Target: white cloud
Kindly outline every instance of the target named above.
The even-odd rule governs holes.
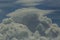
[[[16,3],[19,3],[23,5],[24,6],[33,6],[38,5],[44,0],[17,0]]]
[[[40,34],[41,33],[42,35],[46,33],[44,33],[46,30],[49,30],[49,28],[51,27],[52,24],[52,20],[49,18],[42,15],[45,15],[53,11],[50,11],[50,10],[40,10],[40,9],[36,9],[36,8],[23,8],[23,9],[19,9],[7,15],[7,16],[10,16],[14,20],[14,22],[16,22],[16,23],[21,23],[27,25],[29,29],[30,28],[30,30],[36,31],[35,30],[38,30]],[[55,33],[51,32],[52,33],[55,34]],[[33,30],[34,27],[34,30]],[[37,14],[35,15],[35,14]],[[43,32],[41,33],[41,32]],[[57,34],[57,35],[59,35]],[[38,15],[38,16],[37,16]],[[55,25],[56,26],[56,25]],[[55,31],[55,30],[54,30]],[[43,33],[43,34],[42,33]]]
[[[52,12],[53,10],[41,10],[36,8],[33,8],[33,7],[32,8],[22,8],[22,9],[19,9],[11,13],[6,16],[9,16],[11,18],[3,19],[2,23],[0,23],[0,40],[23,40],[24,39],[24,40],[48,40],[48,38],[50,38],[50,35],[52,37],[52,34],[55,34],[56,32],[60,32],[58,31],[59,30],[58,28],[60,27],[57,26],[58,25],[52,24],[52,20],[51,19],[44,16],[43,15],[49,14],[50,12]],[[38,5],[42,3],[42,1],[44,1],[44,4],[46,0],[44,1],[44,0],[17,0],[17,1],[14,1],[14,0],[0,0],[0,2],[4,2],[4,3],[0,3],[0,8],[7,8],[7,7],[13,7],[15,4],[20,4],[24,6],[35,6],[35,5]],[[36,27],[34,25],[37,23],[36,21],[38,21],[39,22],[39,24],[37,24],[37,26],[36,26],[37,29],[35,29],[35,33],[30,32],[32,31],[27,28],[27,25],[24,25],[23,23],[26,23],[27,24],[30,25],[31,28],[33,29],[33,27],[31,27],[31,24],[33,24],[32,26]],[[55,6],[58,5],[59,2],[57,1],[58,3],[57,4],[55,4],[56,1],[54,2],[52,1],[52,4],[50,0],[47,1],[47,4],[49,4],[49,6]],[[48,35],[48,37],[44,36],[42,37],[40,33],[41,31],[44,31],[42,33],[45,33],[46,32],[46,35]],[[19,22],[23,22],[21,25]],[[58,38],[60,37],[57,38],[57,40],[59,40]],[[30,24],[29,24],[29,21],[30,21]],[[5,2],[7,2],[6,4]],[[36,14],[35,16],[34,14]],[[47,27],[49,27],[48,29]],[[53,29],[53,30],[50,30]],[[59,34],[56,34],[59,35]],[[37,17],[37,16],[39,16]],[[28,17],[26,18],[26,17]],[[35,22],[33,23],[33,22]],[[53,26],[51,27],[51,26]],[[38,30],[36,31],[36,30]],[[55,32],[53,33],[53,32]],[[49,3],[50,3],[50,4]],[[34,19],[35,18],[35,19]],[[38,20],[39,20],[39,21]],[[31,22],[32,22],[32,23]],[[35,24],[34,23],[35,23]],[[39,29],[38,28],[39,28]],[[56,28],[57,28],[57,29]],[[51,32],[52,31],[52,32]],[[52,34],[51,34],[52,33]]]
[[[34,19],[35,17],[38,14],[39,14],[39,13],[42,14],[42,13],[45,14],[45,13],[49,13],[49,11],[46,11],[46,10],[45,11],[44,10],[39,10],[39,9],[33,8],[33,9],[31,8],[29,9],[29,8],[23,8],[23,9],[19,9],[14,12],[13,12],[10,14],[7,15],[7,16],[10,16],[10,18],[3,19],[2,23],[0,23],[0,38],[1,40],[48,40],[51,39],[51,40],[54,39],[52,34],[54,34],[55,35],[55,33],[59,32],[59,30],[60,28],[57,25],[52,23],[52,20],[42,15],[41,16],[40,15],[37,18],[41,18],[39,19],[40,23],[36,26],[37,27],[37,29],[36,28],[34,33],[33,32],[31,32],[31,30],[28,27],[27,25],[25,25],[23,23],[21,24],[19,22],[16,23],[16,22],[14,22],[16,20],[17,21],[19,20],[20,21],[20,20],[24,22],[22,18],[24,18],[25,21],[25,17],[22,16],[27,16],[28,18],[31,18],[32,17]],[[42,34],[44,33],[46,33],[46,35],[42,36],[40,32],[42,32]],[[58,38],[56,36],[57,40],[59,40],[60,35]],[[30,19],[25,22],[28,22],[29,25],[29,22],[28,21],[32,19]],[[32,21],[32,22],[34,21],[35,22],[36,19]],[[34,29],[34,28],[31,27],[30,25],[31,28]],[[29,14],[28,16],[27,14]],[[35,13],[36,15],[34,15]],[[14,19],[14,17],[16,18]],[[48,27],[47,29],[46,27]],[[59,35],[59,34],[56,34]],[[35,25],[34,23],[33,23]],[[56,29],[56,28],[58,28]],[[51,12],[51,11],[50,11]],[[41,12],[41,13],[40,12]],[[13,20],[14,19],[14,20]],[[31,21],[30,21],[31,22]],[[52,33],[52,34],[51,34]],[[52,37],[52,38],[51,38]]]
[[[12,17],[17,16],[22,16],[28,14],[34,14],[45,15],[51,13],[49,12],[53,12],[53,10],[42,10],[32,7],[28,8],[17,9],[16,11],[15,11],[7,15],[8,16]]]
[[[42,10],[34,8],[21,8],[23,9],[19,9],[7,15],[8,16],[12,18],[15,22],[21,23],[31,26],[37,25],[39,23],[39,19],[38,18],[43,15],[45,15],[53,11],[47,10]],[[49,20],[48,21],[50,24]],[[35,23],[37,24],[32,24]],[[36,21],[33,21],[34,20]],[[30,21],[31,21],[31,22],[30,23]]]
[[[17,5],[28,6],[32,6],[39,5],[41,2],[42,1],[44,0],[0,0],[0,8],[4,8],[17,6]]]
[[[10,18],[6,18],[2,20],[2,23],[7,24],[12,23],[10,22],[15,22]]]
[[[33,6],[40,5],[41,3],[41,5],[45,4],[45,6],[54,7],[60,7],[59,4],[60,6],[60,0],[18,0],[14,3],[18,4],[22,4],[24,6]]]

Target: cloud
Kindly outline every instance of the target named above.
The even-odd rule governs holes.
[[[32,32],[29,31],[29,30],[25,25],[16,23],[11,22],[10,24],[5,24],[1,23],[0,26],[0,40],[8,40],[9,39],[10,40],[15,39],[19,39],[28,38],[29,34],[30,36]]]
[[[59,30],[58,29],[60,28],[55,24],[50,25],[51,27],[47,29],[47,28],[45,32],[46,32],[46,34],[50,35],[50,36],[41,36],[41,35],[37,29],[33,34],[27,27],[27,26],[19,23],[15,23],[15,22],[7,21],[7,19],[12,20],[10,18],[4,19],[5,21],[7,21],[7,24],[6,24],[2,21],[2,23],[0,23],[0,40],[23,40],[24,39],[24,40],[50,40],[51,39],[51,40],[54,40],[56,39],[59,40],[59,38],[60,36],[57,36],[56,38],[53,38],[52,35],[50,33],[54,34],[53,32],[55,32],[55,31],[58,32]],[[58,28],[56,31],[55,28]],[[9,24],[8,22],[10,22]],[[52,29],[52,30],[49,30]],[[53,31],[53,32],[50,31]],[[44,26],[44,25],[43,25]],[[41,27],[41,26],[40,26]],[[44,27],[43,27],[44,28]],[[41,31],[41,30],[40,30]],[[58,35],[59,35],[59,34]],[[52,38],[51,37],[52,37]]]
[[[47,4],[44,2],[46,1],[42,0],[15,0],[17,1],[13,0],[0,0],[0,6],[1,4],[0,8],[4,10],[3,14],[4,12],[5,14],[5,9],[8,8],[6,9],[14,7],[16,6],[14,5],[18,6],[16,5],[29,6],[28,8],[23,8],[16,10],[15,11],[10,13],[11,14],[6,15],[10,18],[3,19],[2,22],[1,24],[0,22],[0,40],[48,40],[53,39],[54,40],[55,37],[57,40],[59,40],[60,35],[59,37],[60,32],[59,34],[60,30],[60,28],[55,24],[53,24],[51,19],[43,15],[49,14],[49,13],[54,11],[52,10],[44,10],[38,9],[33,7],[29,8],[30,6],[34,6],[38,5],[42,3],[42,1],[44,1],[43,3]],[[50,1],[46,2],[50,5],[49,6],[51,5],[48,3]],[[11,10],[12,10],[13,9],[11,9]]]
[[[6,14],[8,14],[8,13],[13,11],[18,7],[14,2],[17,0],[0,0],[0,10],[1,8],[2,12],[0,12],[0,23],[4,17],[5,18],[6,18]]]
[[[24,6],[35,6],[40,4],[43,0],[17,0],[16,3],[22,4]]]
[[[19,8],[22,8],[26,6],[31,7],[32,6],[36,7],[35,6],[40,4],[44,2],[41,2],[45,0],[27,0],[29,1],[25,0],[0,0],[0,10],[1,8],[3,12],[0,13],[0,19],[6,18],[6,16],[5,15],[9,13],[14,11],[15,10]],[[44,7],[45,7],[45,6],[44,5]],[[4,16],[4,17],[3,18],[3,16]]]
[[[39,14],[41,16],[42,15],[49,14],[49,13],[54,11],[52,10],[41,10],[33,7],[29,7],[27,8],[17,9],[17,10],[7,15],[8,16],[12,17],[15,16],[20,15],[21,16],[27,14]]]
[[[2,8],[1,10],[0,8],[0,15],[1,13],[2,12],[3,12]]]
[[[25,25],[27,25],[28,28],[30,31],[35,32],[36,30],[38,30],[41,36],[49,36],[50,39],[50,35],[51,35],[51,37],[54,37],[54,38],[58,36],[59,31],[57,30],[57,31],[54,29],[51,31],[52,28],[50,28],[52,24],[52,20],[49,18],[45,16],[44,15],[49,13],[52,12],[49,10],[49,11],[45,10],[36,9],[36,8],[23,8],[23,9],[19,9],[7,15],[7,16],[10,16],[14,20],[14,22],[16,22],[16,23],[20,23]],[[51,34],[51,33],[53,33]],[[53,34],[55,34],[53,35]],[[49,11],[50,11],[50,12]],[[46,12],[46,13],[45,13]],[[59,27],[58,27],[59,28]],[[49,31],[48,30],[49,30]],[[54,30],[54,31],[53,31]],[[48,32],[47,31],[48,31]],[[53,32],[52,31],[53,31]],[[55,31],[56,31],[56,32]],[[57,33],[58,32],[58,33]],[[49,34],[50,33],[50,34]],[[55,36],[55,37],[54,37]],[[34,39],[35,39],[35,38]]]
[[[0,7],[1,9],[8,8],[17,7],[20,6],[18,7],[25,6],[35,6],[41,4],[41,2],[44,0],[0,0]]]
[[[50,30],[48,33],[50,32],[52,33],[51,35],[53,35],[54,34],[55,37],[57,37],[59,35],[55,33],[59,32],[59,31],[55,32],[52,30],[53,32],[51,32],[51,29],[53,29],[51,27],[53,24],[52,24],[52,20],[49,18],[43,15],[49,14],[50,12],[52,12],[52,10],[40,10],[40,9],[36,9],[36,8],[22,8],[22,9],[19,9],[7,15],[7,16],[11,17],[14,20],[14,22],[16,22],[16,23],[21,23],[21,24],[27,25],[27,26],[30,29],[30,31],[35,32],[37,29],[42,36],[45,36],[50,34],[45,33],[45,31],[47,31]],[[60,28],[57,26],[57,28]],[[55,34],[57,35],[55,36]],[[54,30],[56,30],[54,29]],[[56,26],[56,25],[55,25]],[[54,26],[53,26],[54,27]],[[50,29],[51,28],[51,29]],[[53,32],[54,32],[54,33]]]
[[[19,9],[7,15],[7,16],[11,17],[15,22],[24,24],[28,26],[28,28],[30,28],[30,31],[31,29],[34,31],[35,31],[35,29],[32,29],[37,26],[37,24],[39,24],[39,20],[38,17],[49,13],[49,12],[53,12],[49,10],[40,10],[40,9],[36,9],[36,8],[22,8],[22,9]],[[33,26],[33,27],[32,27]],[[32,28],[31,27],[32,27]]]
[[[53,10],[60,10],[60,6],[58,5],[60,5],[60,1],[58,0],[18,0],[14,3],[17,4],[21,4],[21,6],[25,6],[32,7],[30,6],[36,7],[41,9],[50,10],[48,9]]]
[[[58,40],[59,40],[59,39],[60,35],[59,37],[60,33],[60,29],[58,25],[57,24],[53,24],[51,19],[45,16],[44,15],[47,13],[49,13],[49,11],[44,10],[46,11],[38,9],[34,8],[35,9],[29,8],[31,9],[27,8],[22,8],[24,9],[19,9],[13,12],[11,12],[13,13],[6,15],[10,17],[8,18],[3,19],[2,23],[0,23],[0,39],[3,40],[51,40],[49,39],[54,40],[56,38]],[[19,22],[16,21],[20,20],[19,21]],[[50,12],[51,12],[51,11],[50,10]],[[40,14],[40,12],[41,12],[41,13]],[[46,13],[45,14],[45,12],[46,12]],[[42,14],[43,12],[43,15]],[[29,28],[30,28],[30,29],[29,30]],[[33,33],[33,31],[34,31],[34,32]],[[58,36],[55,36],[56,35]]]
[[[14,7],[15,6],[16,8],[19,4],[19,6],[28,6],[29,7],[34,6],[34,7],[38,5],[40,5],[41,9],[45,8],[47,9],[48,7],[49,9],[53,8],[51,9],[55,8],[55,9],[60,7],[59,4],[60,6],[60,1],[58,0],[53,1],[55,0],[0,0],[0,8],[1,8]],[[42,8],[42,7],[43,7],[44,8]]]
[[[10,22],[15,22],[10,18],[6,18],[2,20],[2,23],[7,24],[12,23]]]

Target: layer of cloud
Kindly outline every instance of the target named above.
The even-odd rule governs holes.
[[[19,15],[21,16],[27,14],[37,14],[41,16],[43,15],[50,14],[48,13],[55,11],[53,10],[41,10],[34,7],[27,7],[29,8],[24,8],[18,9],[11,13],[6,16],[8,16],[13,17]]]
[[[21,6],[26,6],[31,7],[31,6],[35,7],[36,6],[40,8],[41,9],[46,9],[50,10],[48,9],[53,10],[59,10],[60,8],[59,4],[60,6],[60,1],[58,0],[18,0],[14,3],[19,4],[21,4]]]
[[[1,8],[3,12],[0,13],[0,17],[2,17],[0,19],[2,19],[6,17],[5,15],[19,8],[21,8],[25,7],[26,6],[30,7],[33,6],[35,7],[36,5],[40,5],[41,4],[42,5],[45,4],[47,5],[49,3],[46,4],[45,1],[44,0],[28,0],[29,1],[25,0],[0,0],[0,10]],[[46,7],[44,6],[42,6],[43,7],[43,8],[40,6],[39,6],[42,10],[43,9]],[[24,6],[22,7],[22,4]],[[41,2],[43,1],[44,1],[44,2]],[[53,3],[54,3],[54,2],[53,1]],[[42,3],[44,4],[42,4],[41,3]],[[46,9],[47,9],[48,8],[46,8]],[[4,16],[4,17],[3,18],[3,16]]]
[[[19,3],[23,5],[24,6],[35,6],[40,4],[43,0],[17,0],[16,3]]]
[[[6,18],[6,14],[7,14],[19,8],[23,8],[23,6],[21,6],[30,3],[31,6],[32,4],[34,5],[39,2],[38,1],[40,1],[40,0],[37,0],[37,1],[36,0],[31,0],[31,1],[29,0],[30,2],[28,2],[28,3],[26,2],[27,0],[25,2],[23,2],[24,0],[0,0],[0,8],[3,11],[0,13],[0,19],[2,19],[0,20],[0,23],[3,18]],[[19,3],[19,1],[22,1]],[[31,4],[30,2],[32,2]],[[35,3],[35,2],[37,2]],[[33,3],[34,2],[34,3]]]
[[[60,6],[60,1],[58,0],[0,0],[0,8],[4,8],[11,7],[18,5],[25,6],[32,6],[43,5],[47,7],[54,7],[55,8],[60,7],[59,4]]]

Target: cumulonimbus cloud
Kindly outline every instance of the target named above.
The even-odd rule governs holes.
[[[60,29],[59,26],[57,26],[57,24],[53,24],[51,19],[45,16],[43,16],[53,11],[52,10],[40,10],[41,9],[33,8],[33,7],[32,8],[22,8],[22,9],[19,9],[7,15],[9,18],[7,18],[2,20],[2,23],[0,23],[0,40],[54,40],[54,39],[59,40],[60,39]],[[35,6],[35,5],[38,5],[42,0],[29,0],[27,1],[27,0],[17,0],[17,1],[14,1],[14,3],[12,5],[16,4],[17,3],[17,4],[21,4],[25,6]],[[9,1],[10,3],[8,5],[5,5],[3,4],[1,7],[3,6],[5,6],[3,7],[4,8],[4,7],[10,7],[11,5],[9,5],[11,3],[12,0],[11,1]],[[4,0],[1,0],[4,1]],[[5,1],[8,1],[8,0]],[[17,2],[18,2],[18,3]]]
[[[32,27],[33,25],[33,29],[35,25],[36,27],[39,22],[38,16],[39,17],[43,15],[48,14],[50,12],[52,12],[52,10],[42,10],[34,8],[21,8],[23,9],[19,9],[7,15],[8,16],[12,17],[13,20],[15,20],[15,22],[22,23],[24,24]]]
[[[51,19],[43,15],[50,13],[48,12],[52,12],[49,10],[50,11],[44,10],[42,10],[34,8],[22,8],[24,9],[19,9],[7,15],[8,16],[10,17],[8,18],[3,19],[2,23],[0,23],[0,39],[3,40],[46,40],[55,39],[56,38],[59,40],[59,38],[57,38],[59,36],[60,34],[60,28],[56,25],[58,24],[53,24]],[[33,33],[33,31],[34,31],[34,32]]]

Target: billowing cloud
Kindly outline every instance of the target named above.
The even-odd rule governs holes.
[[[52,24],[52,20],[49,18],[48,17],[44,16],[46,14],[50,13],[51,11],[49,10],[49,11],[46,10],[40,10],[40,9],[37,9],[35,8],[33,9],[31,8],[29,9],[29,8],[23,8],[23,9],[19,9],[14,12],[13,12],[7,15],[7,16],[10,16],[14,20],[14,22],[16,22],[16,23],[21,23],[21,24],[27,25],[28,28],[30,31],[35,32],[37,29],[41,36],[46,36],[46,37],[50,37],[48,39],[52,37],[52,38],[54,38],[58,36],[59,32],[58,30],[59,30],[59,27],[56,25],[55,24]],[[55,28],[57,28],[55,29]],[[43,40],[45,40],[43,39]],[[50,12],[49,12],[50,11]],[[52,26],[52,27],[51,26]]]
[[[60,37],[60,29],[59,26],[57,24],[53,24],[51,19],[43,15],[49,14],[50,12],[52,12],[53,10],[41,10],[33,7],[31,7],[32,6],[40,5],[42,3],[42,5],[48,6],[47,5],[51,7],[57,7],[59,4],[58,0],[53,2],[53,1],[50,1],[50,0],[0,0],[0,9],[3,9],[3,11],[0,12],[2,12],[5,13],[5,10],[6,8],[8,9],[16,6],[17,7],[18,4],[19,6],[22,5],[22,6],[28,6],[28,8],[22,8],[22,9],[19,9],[7,15],[9,18],[7,18],[2,20],[2,23],[0,23],[0,40],[50,40],[50,39],[53,39],[54,40],[55,39],[59,40],[59,37]],[[56,2],[57,4],[55,4]],[[30,6],[31,8],[29,8]],[[42,1],[44,1],[42,2]],[[57,2],[58,2],[58,3]],[[12,9],[11,9],[12,10]]]
[[[33,31],[35,31],[35,29],[33,29],[35,27],[37,26],[37,24],[39,24],[40,22],[39,22],[39,18],[41,16],[49,13],[49,12],[51,12],[50,10],[40,10],[40,9],[36,9],[36,8],[22,8],[22,9],[19,9],[9,14],[7,16],[10,16],[15,22],[20,23],[27,25],[31,29],[31,26]],[[32,26],[33,26],[33,27]]]
[[[57,40],[59,40],[59,38],[60,36],[59,35],[60,35],[60,29],[57,24],[53,24],[51,19],[49,18],[44,16],[44,15],[40,15],[41,14],[43,13],[44,14],[46,12],[47,13],[48,11],[43,11],[44,10],[32,9],[31,7],[30,9],[24,8],[23,9],[18,9],[17,11],[13,12],[13,13],[6,15],[11,17],[3,19],[2,23],[0,23],[0,40],[50,40],[51,39],[51,40],[54,40],[56,38]],[[18,20],[19,20],[19,23]],[[37,11],[36,10],[37,10]],[[51,12],[51,11],[50,11]],[[41,12],[41,13],[40,12]],[[40,13],[40,14],[39,13]],[[39,15],[38,14],[39,14]],[[34,31],[34,32],[33,32]]]
[[[8,40],[21,39],[28,38],[30,34],[31,36],[32,32],[29,31],[29,30],[25,25],[16,23],[11,22],[10,24],[2,24],[4,23],[0,24],[0,40]]]

